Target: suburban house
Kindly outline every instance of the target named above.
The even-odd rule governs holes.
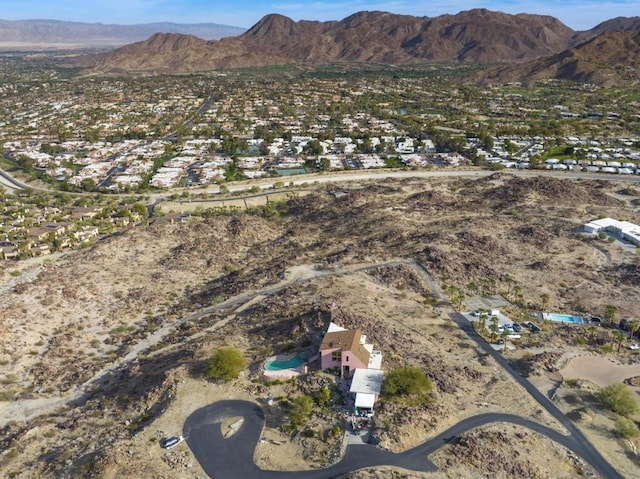
[[[320,347],[321,369],[324,371],[328,369],[334,369],[339,371],[342,377],[351,378],[357,369],[380,369],[382,358],[380,351],[375,351],[372,344],[366,344],[366,336],[362,334],[360,330],[348,330],[337,325],[331,321]]]
[[[620,221],[609,218],[604,218],[590,222],[583,225],[583,230],[587,233],[596,235],[601,232],[608,232],[623,240],[629,241],[636,246],[640,246],[640,227],[632,223],[624,221]]]

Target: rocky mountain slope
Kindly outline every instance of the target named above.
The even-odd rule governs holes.
[[[617,17],[603,22],[589,30],[577,32],[574,35],[572,39],[572,46],[576,46],[597,36],[605,32],[616,32],[628,30],[640,30],[640,16],[636,16],[634,17]]]
[[[529,83],[543,79],[560,79],[606,86],[626,84],[636,84],[640,75],[640,30],[625,30],[614,32],[605,32],[590,40],[574,48],[569,49],[555,55],[515,65],[506,65],[493,68],[476,74],[473,79],[481,83],[495,83],[516,82]]]
[[[0,48],[38,48],[115,47],[142,40],[158,32],[188,34],[210,40],[241,34],[245,29],[212,23],[190,24],[180,24],[168,22],[127,25],[72,22],[49,20],[26,20],[16,21],[0,20]]]
[[[210,70],[229,67],[242,67],[294,63],[320,64],[334,62],[359,62],[408,63],[430,61],[460,61],[483,62],[526,60],[556,53],[569,45],[574,31],[553,17],[528,14],[513,15],[481,9],[476,9],[432,18],[398,15],[382,12],[359,12],[340,21],[319,22],[305,21],[296,22],[282,15],[268,15],[241,36],[216,41],[198,42],[194,39],[187,40],[175,35],[155,35],[147,40],[103,55],[82,58],[82,65],[104,71],[119,70],[161,72],[186,72]]]

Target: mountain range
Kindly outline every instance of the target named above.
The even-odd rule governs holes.
[[[480,72],[471,78],[478,83],[484,84],[513,82],[530,83],[537,80],[548,79],[570,80],[578,82],[606,86],[632,84],[638,81],[640,69],[640,30],[624,30],[626,31],[605,32],[575,47],[554,55],[522,63],[498,66]]]
[[[524,82],[544,78],[560,78],[605,85],[634,82],[639,76],[638,33],[640,29],[640,17],[620,17],[606,21],[587,31],[574,31],[554,17],[532,14],[509,14],[481,9],[474,9],[456,14],[433,17],[419,17],[381,12],[359,12],[339,21],[296,21],[278,14],[267,15],[252,27],[239,35],[215,40],[205,40],[197,36],[178,33],[156,33],[145,40],[127,45],[110,52],[81,56],[73,60],[74,65],[89,68],[95,72],[151,73],[184,73],[222,69],[289,64],[324,64],[341,62],[399,64],[434,62],[469,62],[487,64],[503,63],[476,76],[473,80],[483,83],[514,81]]]
[[[483,62],[525,60],[556,53],[570,44],[574,31],[553,17],[527,14],[512,15],[480,9],[431,18],[392,14],[383,12],[359,12],[339,21],[318,22],[314,21],[294,21],[284,16],[275,14],[267,15],[242,35],[209,42],[197,38],[168,34],[157,34],[142,42],[123,47],[113,52],[88,58],[88,65],[101,70],[123,69],[128,71],[185,72],[225,68],[297,63],[316,64],[336,62],[412,63],[430,61],[444,62],[451,61]]]
[[[189,34],[209,40],[238,35],[246,30],[241,28],[213,23],[187,24],[170,23],[170,22],[128,25],[72,22],[49,20],[28,20],[12,21],[0,19],[0,49],[26,49],[43,48],[47,49],[100,47],[104,48],[121,46],[126,44],[143,40],[158,32]]]

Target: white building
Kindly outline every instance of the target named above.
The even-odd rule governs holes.
[[[605,218],[590,222],[582,226],[585,233],[596,234],[603,232],[608,232],[621,239],[628,241],[637,246],[640,246],[640,227],[632,223],[624,221],[620,221],[609,218]]]
[[[373,410],[375,403],[381,392],[383,377],[383,371],[376,369],[365,369],[359,368],[355,370],[349,392],[353,395],[355,408],[366,412],[370,415],[373,415]]]

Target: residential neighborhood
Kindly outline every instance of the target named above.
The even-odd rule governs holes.
[[[198,187],[242,179],[334,170],[385,168],[425,168],[479,166],[494,168],[544,169],[626,175],[640,173],[640,132],[636,128],[638,117],[634,104],[603,97],[603,92],[588,85],[575,89],[552,82],[539,83],[535,94],[523,95],[519,84],[490,90],[443,84],[429,70],[421,78],[399,77],[391,84],[387,71],[363,73],[353,82],[324,77],[334,75],[320,70],[303,76],[228,72],[211,76],[197,75],[182,80],[172,77],[91,80],[77,87],[61,78],[60,71],[50,71],[35,85],[31,74],[24,72],[0,90],[0,107],[4,113],[0,126],[0,145],[5,165],[20,169],[58,188],[71,191],[134,192],[181,187]],[[15,103],[16,90],[25,91]]]

